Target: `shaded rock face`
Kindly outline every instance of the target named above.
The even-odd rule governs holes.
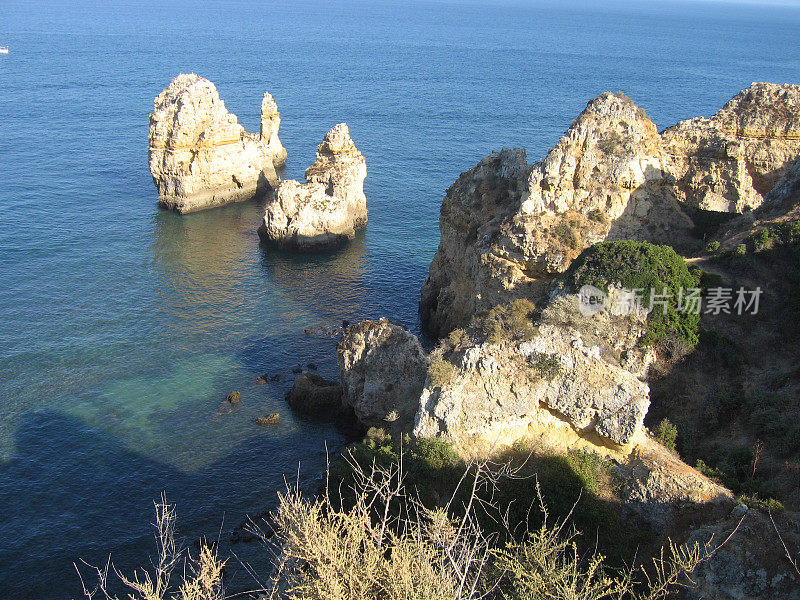
[[[774,213],[781,214],[790,211],[800,205],[800,159],[797,159],[790,167],[784,176],[778,181],[773,189],[768,193],[762,206],[762,210],[756,215],[760,217]]]
[[[506,150],[490,155],[456,181],[448,190],[440,214],[441,241],[421,293],[420,311],[426,328],[438,337],[467,325],[474,314],[517,297],[541,300],[554,276],[564,271],[583,249],[602,240],[628,239],[668,244],[685,253],[700,248],[691,231],[695,226],[685,210],[741,211],[757,206],[800,153],[800,86],[755,84],[732,99],[712,119],[691,119],[659,133],[643,111],[624,95],[607,93],[591,101],[543,161],[529,166],[523,149]]]
[[[342,386],[337,382],[328,380],[313,372],[301,371],[296,377],[292,387],[286,395],[287,402],[294,410],[307,415],[322,419],[334,419],[340,414],[342,395]]]
[[[681,122],[663,132],[663,154],[666,168],[676,179],[675,193],[678,200],[688,205],[706,210],[729,212],[741,212],[758,207],[763,201],[763,197],[770,191],[800,153],[800,86],[765,83],[755,83],[738,94],[711,118],[696,118]]]
[[[427,374],[427,357],[417,337],[402,327],[392,323],[387,318],[377,321],[365,321],[348,329],[338,346],[338,365],[343,388],[343,403],[352,407],[357,418],[364,426],[391,429],[407,429],[413,422]]]
[[[578,297],[569,295],[555,298],[552,312],[545,311],[531,338],[523,342],[506,341],[491,344],[477,329],[468,329],[469,342],[453,349],[448,357],[432,355],[432,361],[447,360],[450,374],[446,381],[428,379],[423,390],[413,432],[419,437],[445,437],[456,440],[478,437],[501,445],[531,435],[559,440],[568,446],[575,446],[581,438],[596,446],[609,445],[613,447],[629,445],[640,436],[643,420],[649,406],[649,387],[613,358],[613,354],[600,338],[586,340],[578,327],[561,320],[564,313],[578,313]],[[629,332],[631,324],[627,323],[619,329]],[[643,322],[637,325],[643,331]]]
[[[783,544],[795,561],[800,551],[800,524],[797,515],[788,513],[769,516],[739,504],[727,518],[716,523],[699,528],[692,533],[687,546],[709,543],[714,552],[709,559],[700,563],[691,576],[696,585],[687,589],[686,597],[698,600],[800,600],[800,576],[786,558]]]
[[[696,470],[681,461],[678,457],[649,437],[644,443],[639,445],[627,461],[618,463],[614,468],[619,489],[618,493],[629,509],[641,518],[655,531],[664,531],[678,520],[681,513],[700,506],[704,507],[705,518],[719,519],[726,516],[735,503],[732,492],[704,476]]]
[[[367,174],[366,161],[351,139],[347,125],[342,123],[329,130],[318,148],[315,162],[306,171],[306,184],[292,180],[282,181],[278,186],[273,199],[267,207],[263,223],[259,230],[262,239],[269,243],[285,249],[304,252],[330,249],[353,239],[357,230],[363,228],[367,221],[367,210],[363,184]]]
[[[275,101],[269,94],[265,94],[261,110],[261,132],[257,135],[246,132],[234,115],[228,112],[213,83],[195,74],[180,74],[154,99],[154,109],[150,117],[149,142],[149,163],[152,176],[159,193],[159,201],[165,207],[184,213],[252,198],[278,183],[276,171],[286,160],[286,152],[278,137],[280,118]]]

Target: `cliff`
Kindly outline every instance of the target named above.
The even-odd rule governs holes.
[[[149,143],[149,164],[154,183],[158,189],[160,205],[184,213],[249,199],[263,193],[279,181],[276,169],[284,164],[287,154],[278,137],[280,118],[275,100],[265,93],[261,108],[261,129],[258,135],[246,132],[235,116],[227,110],[213,83],[195,74],[181,74],[174,79],[166,89],[155,98],[153,112],[150,116]]]
[[[758,207],[800,152],[800,86],[765,83],[755,83],[731,99],[723,108],[710,118],[696,118],[681,122],[662,133],[665,168],[676,178],[675,195],[678,200],[691,206],[706,210],[740,213]]]
[[[690,217],[698,211],[740,212],[758,205],[800,152],[800,86],[758,83],[738,94],[710,119],[692,119],[659,133],[644,111],[623,94],[606,93],[591,101],[557,144],[541,162],[529,166],[524,150],[505,150],[491,155],[463,175],[448,189],[440,214],[441,241],[421,293],[420,309],[424,326],[438,338],[467,325],[474,315],[520,296],[535,301],[543,297],[553,279],[585,248],[599,241],[629,239],[669,244],[685,254],[697,253],[702,246],[697,225]]]

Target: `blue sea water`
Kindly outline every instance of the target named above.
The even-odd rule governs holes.
[[[532,162],[553,146],[588,100],[607,90],[626,92],[662,128],[686,117],[711,114],[751,81],[800,82],[800,8],[692,2],[331,2],[238,0],[201,2],[141,0],[24,2],[0,1],[0,43],[12,49],[0,60],[0,599],[78,598],[81,589],[72,561],[103,562],[109,551],[122,571],[146,562],[151,543],[152,502],[163,490],[178,507],[180,534],[190,543],[201,536],[221,539],[247,515],[272,507],[286,477],[312,490],[327,458],[344,440],[333,427],[293,416],[283,401],[294,364],[315,362],[324,375],[335,376],[335,342],[303,335],[304,327],[386,315],[418,331],[417,295],[438,242],[438,208],[447,186],[484,156],[501,147],[526,147]],[[147,126],[153,98],[177,73],[194,71],[214,81],[228,107],[250,131],[257,131],[261,94],[272,92],[282,113],[281,137],[289,153],[286,176],[300,178],[324,132],[344,120],[368,162],[369,226],[349,247],[330,255],[297,257],[260,248],[256,231],[264,206],[254,201],[183,217],[159,209],[147,165]],[[215,415],[219,403],[234,389],[242,392],[242,406],[228,415]],[[255,427],[252,417],[280,411],[282,425],[268,430]],[[281,381],[258,386],[253,377],[266,371],[285,374]]]

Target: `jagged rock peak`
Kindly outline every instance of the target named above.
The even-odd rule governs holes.
[[[589,103],[554,148],[532,171],[529,186],[529,198],[522,208],[523,213],[562,213],[571,209],[586,213],[596,209],[608,213],[609,218],[618,218],[622,213],[632,190],[645,183],[649,176],[661,175],[659,158],[660,140],[656,127],[641,108],[625,95],[606,92]]]
[[[251,198],[278,182],[276,168],[285,163],[286,153],[277,135],[280,117],[273,99],[268,94],[262,106],[262,127],[259,136],[246,132],[234,114],[229,112],[212,82],[195,73],[178,75],[155,99],[153,112],[150,116],[149,145],[149,161],[151,173],[162,205],[180,212],[187,212]]]
[[[441,241],[422,292],[421,311],[426,328],[439,336],[466,325],[473,314],[519,296],[534,299],[544,294],[552,278],[564,270],[583,249],[603,239],[641,239],[682,244],[693,226],[674,199],[664,189],[669,179],[662,166],[659,132],[642,109],[624,94],[605,93],[591,101],[541,163],[528,166],[523,149],[495,152],[463,175],[447,190],[440,216]]]
[[[268,150],[275,158],[275,162],[284,163],[286,159],[287,153],[279,140],[278,135],[281,119],[277,104],[269,92],[265,92],[262,102],[261,109],[261,122],[260,135],[261,139],[267,146]]]
[[[363,228],[367,221],[367,208],[363,185],[367,174],[366,161],[351,139],[348,126],[342,122],[327,132],[317,149],[316,160],[306,171],[306,182],[302,183],[292,180],[282,181],[278,187],[271,202],[267,206],[263,223],[259,229],[259,233],[264,241],[285,249],[297,251],[319,251],[338,246],[353,238],[357,230]]]

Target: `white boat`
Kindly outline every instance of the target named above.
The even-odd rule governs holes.
[[[4,46],[0,47],[0,54],[9,54],[9,47],[7,46]]]

